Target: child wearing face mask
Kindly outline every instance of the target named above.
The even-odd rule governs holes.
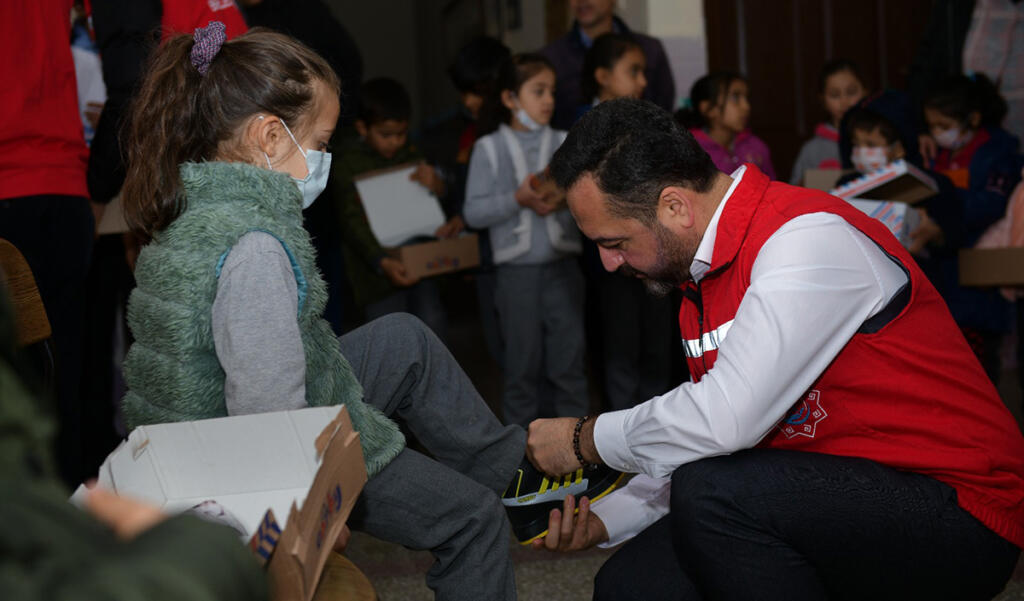
[[[524,457],[525,433],[520,428],[501,425],[437,337],[412,315],[388,315],[337,338],[323,317],[327,288],[315,266],[311,240],[302,226],[302,209],[324,189],[331,156],[325,151],[339,114],[339,80],[323,59],[288,36],[258,29],[226,42],[223,24],[213,23],[189,36],[173,36],[155,51],[126,127],[127,172],[123,192],[127,221],[147,242],[139,254],[127,318],[135,339],[124,362],[124,415],[128,426],[344,404],[359,435],[369,478],[348,523],[354,529],[412,548],[432,550],[436,561],[427,577],[438,598],[515,599],[515,584],[507,543],[511,533],[500,498]],[[391,416],[400,417],[436,460],[405,448],[404,438]]]
[[[564,202],[564,195],[539,184],[549,160],[564,139],[565,132],[553,130],[548,124],[554,111],[555,72],[549,61],[539,54],[519,54],[506,61],[499,74],[499,100],[504,120],[495,131],[477,140],[470,159],[464,215],[469,227],[488,228],[496,266],[496,305],[505,347],[504,422],[526,426],[543,412],[560,416],[586,415],[589,405],[584,368],[583,279],[576,257],[581,251],[580,234]],[[544,397],[548,406],[542,407],[538,387],[545,378],[553,389]]]
[[[693,84],[685,106],[674,113],[678,123],[689,129],[703,149],[710,155],[717,168],[726,173],[731,173],[746,163],[752,163],[772,179],[776,179],[768,146],[748,129],[751,108],[749,97],[749,87],[745,79],[737,73],[722,71],[703,76]]]
[[[923,107],[924,119],[940,149],[931,170],[948,177],[953,187],[949,202],[955,209],[957,218],[943,230],[956,249],[973,247],[986,229],[1005,214],[1009,195],[1022,177],[1018,140],[999,126],[1007,112],[1007,105],[989,79],[980,73],[969,76],[959,75],[944,80],[927,95]],[[967,288],[959,286],[955,260],[951,259],[933,271],[936,286],[945,297],[956,320],[993,381],[1000,375],[999,348],[1013,318],[1011,305],[994,289]]]
[[[866,92],[862,78],[856,65],[851,61],[844,59],[837,59],[824,64],[819,77],[819,91],[822,104],[828,116],[828,120],[816,125],[814,137],[803,145],[797,157],[789,180],[791,184],[800,185],[807,169],[839,169],[841,165],[839,147],[839,128],[843,115],[863,98]]]

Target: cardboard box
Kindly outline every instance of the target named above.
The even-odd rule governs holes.
[[[895,201],[881,201],[865,199],[847,199],[848,203],[869,216],[882,222],[905,247],[910,247],[910,232],[917,227],[920,221],[920,217],[917,211],[907,203]]]
[[[192,511],[203,517],[233,526],[266,563],[275,601],[310,601],[327,558],[367,478],[359,441],[344,407],[318,407],[284,412],[258,414],[197,421],[140,426],[110,454],[101,467],[97,483],[120,494],[151,502],[170,514]],[[80,503],[86,491],[80,486],[71,499]]]
[[[959,279],[961,285],[985,287],[996,286],[1024,286],[1024,247],[1009,247],[1005,248],[963,249],[959,253]]]
[[[921,170],[901,159],[893,162],[883,168],[862,176],[844,185],[831,189],[830,193],[843,199],[860,198],[883,199],[887,201],[895,201],[913,204],[934,196],[938,191],[938,187],[934,180]]]
[[[805,170],[803,178],[803,187],[824,191],[828,192],[835,188],[836,182],[845,174],[850,171],[836,168],[835,169],[813,168]]]
[[[446,221],[438,199],[425,187],[409,178],[418,167],[418,163],[407,163],[402,165],[361,174],[353,179],[373,234],[383,247],[398,247],[417,237],[432,236]]]
[[[389,249],[389,253],[403,263],[409,275],[419,278],[433,276],[469,268],[480,265],[478,239],[477,234],[465,234],[455,238],[436,240]]]

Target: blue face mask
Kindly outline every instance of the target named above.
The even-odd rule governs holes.
[[[305,159],[307,168],[307,176],[301,179],[292,177],[303,197],[303,209],[307,209],[325,189],[330,171],[331,154],[315,150],[304,150],[297,141],[285,122],[281,120],[282,125]],[[268,156],[264,153],[267,160],[268,168],[272,169]]]

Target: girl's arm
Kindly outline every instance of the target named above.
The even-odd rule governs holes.
[[[480,229],[489,227],[516,216],[521,208],[515,197],[515,190],[499,191],[497,186],[494,168],[491,164],[486,152],[482,149],[479,140],[474,148],[470,159],[463,216],[469,226]]]
[[[305,408],[305,357],[298,321],[298,297],[296,279],[290,260],[282,244],[271,235],[261,232],[253,232],[243,236],[230,251],[220,273],[212,317],[214,343],[218,359],[225,373],[225,395],[228,414],[235,415]]]

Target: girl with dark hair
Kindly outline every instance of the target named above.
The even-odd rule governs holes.
[[[477,140],[470,161],[464,216],[469,226],[489,229],[497,277],[495,299],[505,348],[504,367],[505,379],[503,404],[505,422],[526,426],[543,412],[561,416],[586,415],[589,404],[584,368],[583,281],[576,257],[581,251],[580,233],[564,202],[564,195],[552,186],[540,185],[533,174],[544,172],[552,155],[565,138],[565,132],[553,130],[549,125],[554,108],[555,72],[549,61],[539,54],[520,54],[505,63],[499,76],[500,104],[504,122],[492,133]],[[552,406],[543,408],[537,385],[546,378],[552,385],[552,393],[542,401]]]
[[[752,163],[772,179],[776,178],[767,145],[750,131],[748,126],[751,109],[748,84],[743,76],[735,72],[719,71],[703,76],[694,83],[691,89],[688,104],[676,112],[676,119],[683,126],[689,129],[703,149],[709,154],[718,169],[726,173],[731,173],[746,163]]]
[[[171,37],[155,52],[127,126],[128,171],[123,194],[128,221],[149,241],[139,254],[127,319],[136,339],[124,361],[124,413],[129,426],[344,404],[359,434],[369,479],[348,523],[355,529],[415,549],[430,549],[436,560],[427,579],[439,598],[515,599],[514,581],[508,550],[509,527],[499,498],[523,457],[526,437],[521,429],[501,426],[441,342],[419,321],[405,314],[388,315],[337,339],[322,316],[327,290],[316,268],[310,238],[302,226],[302,211],[324,188],[331,161],[327,146],[339,115],[339,80],[323,59],[290,37],[258,29],[225,43],[224,26],[216,22],[190,36]],[[400,417],[437,461],[404,448],[404,438],[390,416]]]
[[[856,65],[851,61],[844,59],[836,59],[825,64],[822,68],[819,79],[819,88],[820,98],[827,115],[828,120],[817,125],[813,137],[802,146],[794,165],[789,182],[795,185],[801,184],[806,170],[815,168],[822,169],[839,169],[841,165],[839,146],[840,123],[845,112],[855,105],[865,96],[866,90]]]
[[[641,98],[647,86],[647,81],[644,73],[646,61],[642,48],[632,36],[614,33],[607,33],[598,37],[585,55],[582,74],[582,105],[580,115],[591,107],[602,101],[618,98]]]

